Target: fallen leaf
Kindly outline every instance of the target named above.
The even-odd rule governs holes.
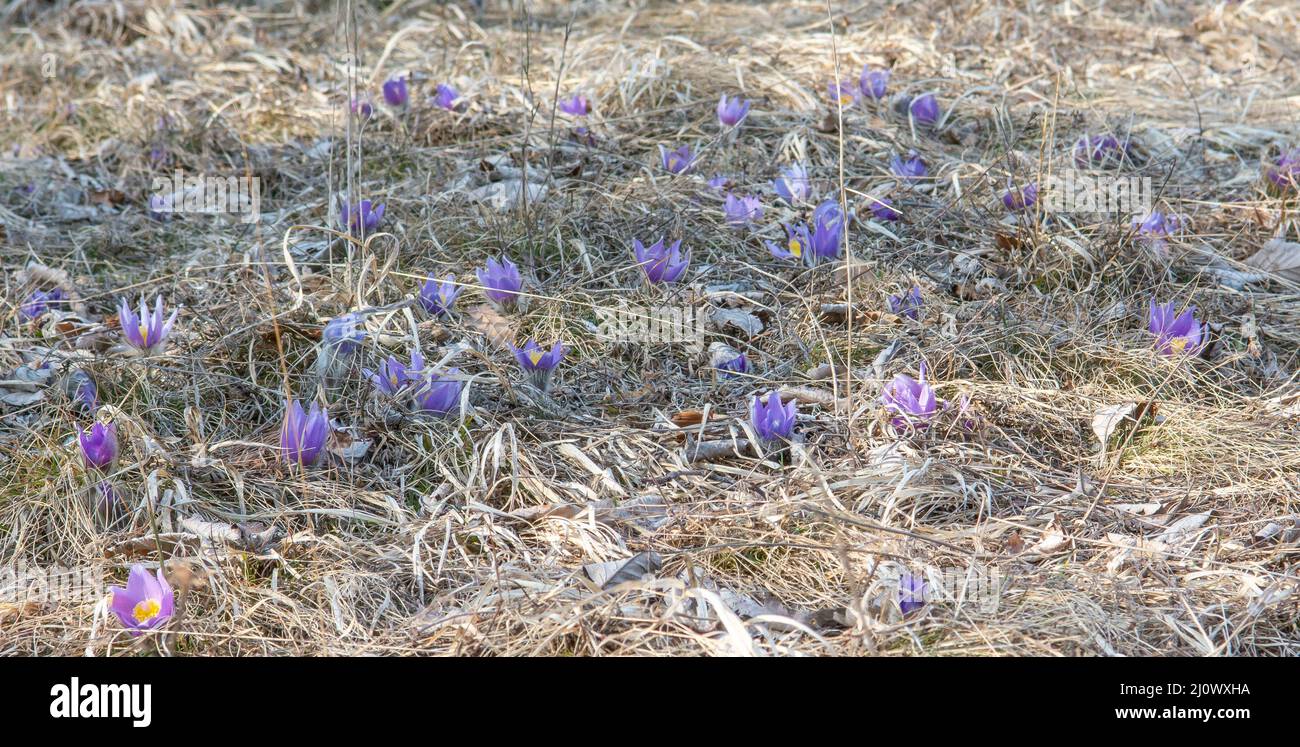
[[[1268,241],[1260,250],[1242,262],[1247,266],[1295,282],[1300,282],[1300,243],[1288,242],[1277,237]]]
[[[709,319],[719,330],[724,330],[729,327],[741,332],[750,337],[754,336],[762,332],[764,326],[761,320],[755,315],[741,309],[715,308],[710,311]]]
[[[657,572],[662,566],[662,558],[658,553],[647,551],[638,554],[629,559],[583,565],[584,570],[590,579],[603,590],[608,589],[621,583],[639,580],[645,576]]]

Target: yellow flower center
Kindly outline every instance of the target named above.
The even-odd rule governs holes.
[[[147,346],[148,344],[148,336],[149,330],[147,324],[141,323],[138,328],[142,342]]]
[[[839,103],[842,105],[846,105],[852,103],[852,96],[849,94],[842,94],[839,98]]]
[[[529,353],[528,356],[534,366],[538,365],[544,354],[541,350],[535,351]]]
[[[788,247],[791,254],[796,257],[801,257],[802,247],[801,242],[796,239],[791,239],[789,242]]]
[[[161,611],[161,606],[159,601],[154,599],[146,599],[136,604],[133,609],[133,616],[138,624],[145,624],[157,617]]]
[[[1171,339],[1170,342],[1171,349],[1175,352],[1179,353],[1183,353],[1189,341],[1185,338],[1180,337]]]

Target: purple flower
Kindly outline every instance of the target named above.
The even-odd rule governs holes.
[[[1020,189],[1013,188],[1003,195],[1002,201],[1007,210],[1015,212],[1022,212],[1031,208],[1036,204],[1038,196],[1038,183],[1032,183]]]
[[[1132,226],[1139,237],[1156,244],[1163,244],[1164,239],[1178,232],[1181,227],[1181,221],[1177,216],[1159,211],[1153,211],[1144,218],[1134,220]]]
[[[900,611],[905,616],[922,607],[926,603],[927,595],[927,584],[922,577],[905,572],[900,577],[898,591],[898,602]]]
[[[365,97],[356,97],[351,102],[351,112],[363,120],[369,120],[373,115],[373,106],[369,99]]]
[[[125,515],[127,511],[126,501],[115,487],[108,480],[102,480],[94,486],[92,496],[95,500],[95,516],[105,525],[113,525]]]
[[[370,200],[361,200],[355,207],[343,202],[340,197],[340,224],[343,229],[356,236],[374,234],[382,220],[386,206],[381,203],[374,203]]]
[[[668,150],[662,143],[659,147],[663,168],[673,174],[678,175],[684,174],[690,171],[694,164],[694,159],[689,145],[683,145],[675,150]]]
[[[731,178],[720,174],[714,176],[708,180],[707,184],[715,190],[724,191],[729,188],[732,184]]]
[[[305,412],[298,400],[287,400],[285,414],[280,435],[281,454],[286,462],[292,464],[311,465],[316,463],[323,452],[330,429],[327,415],[315,401],[311,405],[310,412]]]
[[[922,297],[919,287],[913,286],[910,291],[902,295],[890,295],[888,299],[888,307],[891,312],[914,320],[918,319],[920,310],[922,306]]]
[[[1085,136],[1078,141],[1074,148],[1074,157],[1076,165],[1082,168],[1122,157],[1125,150],[1118,139],[1108,133],[1094,136]]]
[[[828,84],[828,92],[830,100],[834,103],[837,103],[839,107],[846,108],[851,107],[862,95],[858,85],[850,79],[842,82],[835,82],[833,81]]]
[[[719,121],[723,126],[730,127],[738,126],[746,117],[750,110],[751,100],[742,100],[738,97],[730,98],[723,93],[717,106],[717,114]]]
[[[892,73],[888,70],[870,70],[864,67],[859,79],[859,89],[862,95],[878,101],[884,98],[887,91],[887,85]]]
[[[767,395],[765,404],[757,395],[751,399],[751,426],[762,441],[773,441],[791,438],[797,414],[796,403],[792,401],[783,405],[778,393],[774,390]]]
[[[1300,147],[1281,155],[1274,165],[1265,168],[1265,175],[1272,183],[1280,189],[1300,190]]]
[[[1155,347],[1158,353],[1165,356],[1180,354],[1196,355],[1202,347],[1204,335],[1204,326],[1194,317],[1195,307],[1189,307],[1181,314],[1177,314],[1174,302],[1158,305],[1153,297],[1149,304],[1149,316],[1148,331],[1156,336]]]
[[[727,360],[717,361],[714,364],[714,368],[721,373],[724,378],[733,378],[735,374],[742,374],[748,372],[749,368],[749,364],[745,353],[740,354]]]
[[[322,333],[322,340],[326,345],[335,348],[340,354],[352,354],[366,335],[361,316],[354,313],[346,313],[327,322]]]
[[[362,370],[363,375],[369,379],[377,390],[390,397],[395,395],[419,378],[423,371],[424,365],[424,359],[418,351],[412,353],[410,367],[400,362],[395,356],[389,356],[386,361],[382,362],[377,372],[366,369]]]
[[[926,367],[923,363],[920,368],[920,380],[913,379],[905,374],[899,374],[883,389],[881,401],[886,410],[895,414],[891,421],[894,427],[901,429],[911,424],[919,429],[925,427],[927,423],[936,413],[938,402],[931,386],[925,382]]]
[[[891,158],[890,165],[891,172],[897,177],[910,180],[925,177],[928,172],[927,166],[916,151],[909,151],[907,158],[905,159],[896,155]]]
[[[160,222],[164,222],[170,219],[176,211],[173,196],[166,194],[154,194],[149,197],[148,204],[146,211],[149,217],[154,220]]]
[[[82,451],[85,464],[89,468],[101,470],[109,468],[115,460],[118,454],[118,444],[115,423],[104,424],[97,421],[89,430],[78,430],[78,441]]]
[[[382,92],[385,100],[391,107],[400,108],[405,106],[408,102],[409,95],[406,78],[401,76],[387,80],[382,86]]]
[[[811,259],[814,263],[819,260],[837,257],[842,247],[843,231],[846,221],[843,213],[835,200],[829,199],[820,204],[814,211],[812,218],[813,228],[811,234]]]
[[[145,631],[161,627],[174,613],[174,593],[159,568],[153,576],[140,564],[133,564],[130,570],[126,587],[110,587],[111,599],[110,608],[132,636],[138,636]]]
[[[503,308],[513,307],[517,303],[522,284],[522,278],[516,265],[503,256],[499,262],[494,258],[489,258],[485,267],[475,271],[480,284],[484,287],[484,294],[491,301]]]
[[[733,194],[728,194],[724,206],[724,214],[726,223],[734,227],[743,227],[760,220],[763,214],[763,209],[760,199],[754,196],[737,197]]]
[[[64,300],[65,295],[62,289],[56,288],[47,291],[34,291],[20,307],[19,312],[24,319],[33,320],[38,318],[48,312],[51,305]]]
[[[590,103],[586,96],[580,93],[574,95],[568,99],[564,99],[559,102],[559,110],[572,116],[583,117],[587,116],[591,110]]]
[[[680,251],[680,239],[666,248],[662,238],[654,244],[647,248],[639,240],[634,238],[633,243],[634,253],[638,264],[644,272],[647,279],[651,284],[671,283],[676,281],[686,269],[690,261],[689,252],[684,258]]]
[[[67,386],[73,400],[82,404],[87,411],[92,413],[98,409],[97,386],[88,374],[78,368],[70,374]]]
[[[430,372],[423,377],[423,383],[414,393],[415,402],[420,410],[446,415],[458,409],[465,381],[459,378],[459,369],[451,368],[443,375]]]
[[[901,213],[893,207],[892,202],[886,198],[880,197],[871,197],[870,211],[876,219],[884,221],[898,221],[901,217]]]
[[[909,111],[915,122],[925,126],[933,126],[939,118],[939,105],[933,94],[926,93],[913,99],[909,106]]]
[[[459,92],[453,87],[447,84],[439,84],[436,88],[436,94],[433,98],[434,103],[438,106],[449,111],[458,111],[464,107]]]
[[[787,234],[787,242],[784,248],[778,246],[770,240],[766,242],[767,247],[772,255],[779,259],[788,259],[803,260],[811,254],[810,249],[813,242],[808,228],[804,223],[793,224],[782,224]]]
[[[776,194],[792,206],[800,204],[808,200],[811,195],[811,183],[806,170],[802,164],[795,163],[782,171],[780,177],[774,180],[773,184]]]
[[[549,351],[544,351],[534,340],[529,339],[522,348],[510,347],[518,363],[528,376],[530,380],[538,389],[545,391],[549,389],[551,374],[561,361],[567,351],[563,344],[557,341]]]
[[[421,287],[418,295],[418,299],[425,311],[434,316],[441,316],[447,313],[461,291],[461,287],[454,282],[454,275],[448,275],[440,281],[431,275]]]
[[[148,311],[143,295],[141,296],[138,315],[131,310],[125,299],[121,299],[119,309],[119,321],[126,342],[138,350],[150,353],[155,353],[162,349],[171,331],[179,309],[173,310],[172,315],[164,320],[164,308],[161,296],[157,297],[154,310]]]

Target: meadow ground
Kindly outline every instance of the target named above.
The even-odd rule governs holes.
[[[178,607],[159,634],[127,636],[103,598],[0,597],[0,653],[13,654],[325,655],[329,654],[1300,655],[1300,360],[1300,201],[1260,175],[1300,140],[1300,21],[1293,2],[926,1],[885,3],[558,2],[212,5],[189,2],[12,0],[0,8],[0,229],[4,303],[0,315],[0,558],[8,565],[92,567],[120,585],[130,563],[165,567]],[[1151,208],[1181,217],[1165,239],[1134,231],[1128,210],[1005,209],[1005,190],[1065,173],[1148,183]],[[816,198],[840,201],[851,214],[838,257],[809,267],[774,257],[764,245],[810,210],[775,198],[772,180],[792,163],[806,163]],[[414,414],[375,392],[360,370],[414,350],[470,379],[467,398],[449,418]],[[157,178],[257,178],[260,214],[148,213]],[[319,465],[289,467],[277,451],[286,395],[327,404],[334,434]],[[145,356],[122,345],[117,300],[143,295],[181,310],[165,347]],[[659,307],[698,311],[703,329],[675,340],[610,340],[605,313]],[[883,386],[923,365],[941,405],[925,427],[896,427],[880,403]],[[1195,306],[1205,338],[1182,355],[1158,355],[1147,327],[1149,299]],[[798,406],[798,444],[757,449],[748,416],[751,397],[776,389]],[[528,304],[504,314],[486,305],[474,269],[501,255],[519,264]],[[506,344],[531,338],[570,346],[548,394],[529,388]],[[630,244],[666,236],[690,251],[691,264],[676,284],[649,287]],[[96,419],[117,424],[121,454],[103,474],[84,465],[75,433]],[[339,234],[339,193],[385,203],[383,220],[363,242]],[[466,285],[450,316],[432,318],[413,298],[430,272]],[[826,86],[866,68],[891,71],[886,97],[831,100]],[[1112,132],[1128,151],[1110,165],[1075,164],[1076,140]],[[366,338],[348,355],[321,340],[326,321],[359,311]],[[724,190],[762,199],[763,219],[739,229],[722,220]],[[753,100],[750,115],[732,132],[714,114],[720,94]],[[750,370],[727,379],[710,367],[719,343],[746,354]],[[658,148],[690,144],[698,160],[686,175],[665,171]],[[898,179],[889,164],[914,149],[929,168],[922,179]],[[32,292],[59,289],[66,297],[33,321],[22,312]],[[933,92],[941,113],[932,127],[907,114],[909,100]],[[411,80],[405,108],[385,106],[380,84],[402,74]],[[890,312],[887,298],[919,287],[917,316]],[[593,102],[586,118],[556,111],[558,101],[581,91]],[[68,396],[86,376],[98,389],[97,413]],[[116,517],[95,510],[105,480],[122,499]],[[925,604],[898,604],[905,583],[925,583]],[[461,94],[451,110],[433,100],[440,82]],[[373,117],[349,116],[353,95],[373,101]],[[886,196],[902,215],[889,222],[870,209]]]

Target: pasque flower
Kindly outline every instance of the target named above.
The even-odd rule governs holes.
[[[447,313],[461,291],[461,287],[454,282],[454,275],[448,275],[440,281],[431,274],[419,290],[418,299],[423,308],[432,316],[441,316]]]
[[[811,237],[812,258],[816,260],[834,258],[838,255],[842,246],[843,232],[846,221],[838,202],[833,199],[826,199],[814,211],[812,218],[813,227]]]
[[[734,227],[743,227],[760,220],[763,214],[763,209],[760,199],[754,196],[739,197],[733,194],[727,194],[724,206],[725,222]]]
[[[772,441],[788,439],[792,436],[797,414],[796,404],[793,400],[784,405],[777,391],[773,390],[766,396],[766,403],[756,395],[751,399],[751,425],[754,431],[762,441]]]
[[[120,492],[107,480],[101,480],[91,489],[91,496],[94,502],[94,514],[104,526],[111,526],[124,517],[128,510],[126,502]]]
[[[343,229],[354,235],[368,235],[374,233],[381,223],[385,209],[385,205],[381,203],[375,203],[370,200],[361,200],[354,206],[344,203],[340,197],[340,223]]]
[[[1002,202],[1009,211],[1022,212],[1031,208],[1036,204],[1038,196],[1038,183],[1032,183],[1022,188],[1012,188],[1003,195]]]
[[[717,106],[717,114],[719,121],[723,126],[732,127],[739,125],[746,117],[750,110],[751,100],[741,100],[739,96],[730,98],[723,93]]]
[[[522,285],[522,278],[516,265],[503,256],[499,261],[494,258],[489,258],[485,267],[476,270],[477,277],[486,297],[494,303],[503,308],[513,307],[517,303]]]
[[[1153,211],[1143,218],[1134,220],[1132,226],[1139,238],[1158,246],[1163,246],[1165,239],[1179,231],[1182,225],[1181,221],[1176,215],[1164,213],[1160,211]]]
[[[397,108],[404,107],[408,103],[409,93],[406,78],[401,76],[387,80],[382,86],[382,91],[385,101],[391,106]]]
[[[662,238],[650,247],[645,247],[639,240],[634,238],[633,243],[635,257],[650,284],[673,283],[684,273],[690,261],[689,252],[684,257],[680,251],[681,240],[679,240],[666,247]]]
[[[732,184],[732,179],[725,175],[718,174],[709,179],[707,183],[710,187],[716,190],[723,191],[729,189]]]
[[[316,402],[312,402],[310,412],[305,412],[301,404],[296,400],[287,400],[285,413],[280,435],[281,454],[284,460],[291,464],[311,465],[316,463],[324,450],[330,429],[327,415]]]
[[[904,179],[918,179],[926,176],[928,170],[925,163],[916,151],[910,151],[905,159],[896,155],[891,158],[890,169],[894,175]]]
[[[63,300],[66,296],[61,288],[54,288],[48,291],[38,290],[29,295],[27,300],[20,307],[19,312],[24,319],[33,320],[47,313],[52,305]]]
[[[910,425],[919,429],[924,428],[930,419],[937,413],[938,401],[932,388],[925,380],[926,368],[923,363],[920,368],[919,381],[905,374],[898,374],[884,389],[881,396],[881,401],[886,410],[895,414],[891,421],[895,428],[904,428]]]
[[[811,183],[806,170],[802,164],[796,163],[783,170],[780,177],[775,180],[773,184],[776,194],[792,206],[800,204],[808,200],[811,196]]]
[[[781,247],[771,241],[767,241],[766,245],[772,255],[779,259],[793,259],[802,261],[811,256],[811,249],[812,239],[808,227],[802,223],[795,224],[782,224],[787,236],[785,247]]]
[[[926,93],[913,99],[909,106],[909,111],[914,121],[925,126],[932,126],[937,122],[940,112],[939,105],[934,95],[930,93]]]
[[[378,372],[363,368],[362,373],[370,380],[376,389],[386,395],[391,396],[395,395],[421,376],[424,368],[424,360],[421,354],[417,351],[412,353],[410,366],[406,365],[393,356],[389,356],[386,361],[381,363]]]
[[[889,295],[888,300],[888,307],[891,312],[915,320],[919,317],[919,313],[922,306],[922,296],[918,286],[913,286],[907,293],[900,295]]]
[[[111,598],[110,607],[122,624],[135,637],[148,630],[161,627],[174,613],[174,593],[165,578],[160,568],[152,575],[140,564],[133,564],[130,570],[126,587],[110,587]]]
[[[1204,326],[1195,317],[1195,307],[1189,307],[1181,314],[1177,314],[1174,302],[1158,305],[1153,297],[1149,303],[1148,331],[1156,337],[1154,344],[1158,353],[1165,356],[1173,356],[1177,354],[1196,355],[1200,350],[1204,341]]]
[[[923,577],[904,572],[899,578],[898,599],[899,608],[903,615],[907,615],[925,605],[927,594],[927,584]]]
[[[522,349],[509,345],[518,363],[528,376],[531,383],[542,391],[548,390],[552,373],[559,364],[567,351],[564,345],[557,341],[549,351],[544,351],[534,340],[528,339]]]
[[[864,67],[859,79],[859,89],[862,95],[878,101],[885,97],[891,73],[887,70],[874,70]]]
[[[179,309],[173,310],[170,316],[165,318],[163,302],[160,296],[156,298],[154,311],[148,310],[143,295],[139,302],[139,315],[132,311],[125,299],[120,299],[119,312],[119,322],[126,342],[138,350],[154,354],[163,348],[171,331]]]
[[[97,386],[90,376],[82,370],[77,369],[70,374],[67,380],[65,391],[88,412],[93,413],[98,409],[99,405],[97,394]]]
[[[328,321],[322,332],[322,340],[325,345],[342,354],[347,355],[355,351],[360,343],[366,337],[362,317],[355,313],[346,313]]]
[[[586,117],[591,111],[590,103],[585,95],[578,93],[567,99],[560,100],[559,105],[559,110],[564,113],[578,117]]]
[[[714,368],[723,374],[723,376],[728,378],[736,374],[742,374],[748,372],[749,368],[749,364],[745,353],[740,354],[728,360],[722,360],[715,363]]]
[[[466,381],[459,378],[459,369],[453,368],[441,375],[431,372],[423,373],[416,385],[413,394],[418,409],[443,415],[451,413],[458,408]]]
[[[370,119],[373,114],[373,106],[371,102],[368,98],[359,96],[351,100],[351,110],[353,114],[364,120]]]
[[[455,88],[447,84],[438,84],[435,93],[433,100],[436,105],[448,111],[457,111],[463,107],[460,94]]]
[[[857,83],[851,80],[839,82],[832,81],[828,85],[828,93],[831,101],[837,104],[842,108],[848,108],[858,101],[862,94]]]
[[[96,421],[90,429],[78,431],[78,440],[86,466],[93,469],[102,470],[109,468],[117,458],[118,452],[118,443],[115,423],[104,424]]]
[[[1077,142],[1074,148],[1074,157],[1076,165],[1082,168],[1090,165],[1099,164],[1122,157],[1125,150],[1119,140],[1110,134],[1102,134],[1093,136],[1086,135]]]
[[[675,150],[669,150],[662,143],[659,147],[663,168],[673,174],[678,175],[684,174],[690,171],[694,164],[694,157],[689,145],[683,145]]]
[[[1300,191],[1300,147],[1279,156],[1275,163],[1265,169],[1265,174],[1269,181],[1280,189],[1287,189]]]
[[[882,197],[869,197],[870,203],[869,209],[874,217],[879,220],[886,221],[898,221],[902,216],[901,212],[894,208],[892,203],[889,199]]]

